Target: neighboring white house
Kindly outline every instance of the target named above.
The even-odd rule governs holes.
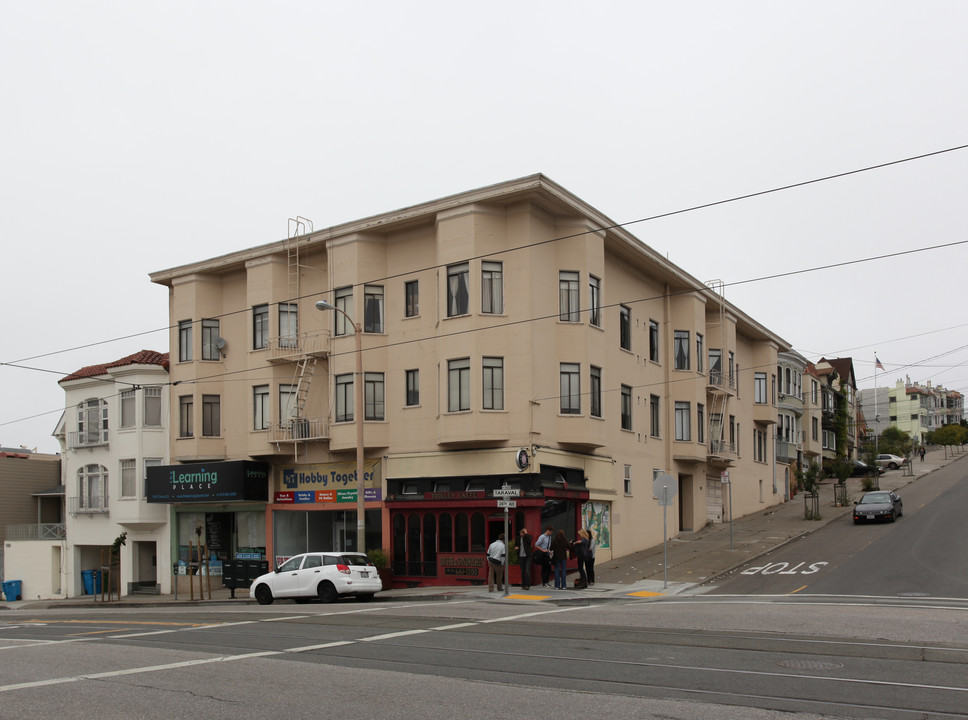
[[[65,411],[54,433],[61,443],[63,480],[67,513],[65,525],[66,549],[61,567],[64,578],[51,586],[62,588],[61,596],[76,596],[84,593],[83,571],[99,569],[114,541],[126,532],[120,567],[122,596],[133,592],[168,593],[171,588],[171,575],[168,507],[145,503],[145,480],[147,466],[167,464],[169,456],[168,354],[144,350],[108,364],[85,367],[58,381],[65,392]],[[49,563],[39,563],[46,573]]]

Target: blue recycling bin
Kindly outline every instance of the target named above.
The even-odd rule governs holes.
[[[93,595],[101,592],[101,581],[100,572],[92,569],[82,571],[83,590],[85,595]]]
[[[7,601],[18,601],[22,599],[21,590],[21,580],[13,580],[11,581],[3,581],[2,586],[4,596]]]

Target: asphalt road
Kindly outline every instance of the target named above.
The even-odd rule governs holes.
[[[896,522],[854,525],[850,517],[830,524],[755,561],[712,583],[710,592],[716,594],[826,594],[840,596],[919,597],[968,599],[968,535],[965,531],[965,519],[968,515],[968,481],[960,464],[951,464],[901,490],[905,513]]]
[[[481,599],[458,602],[248,606],[229,615],[214,608],[54,612],[0,621],[0,716],[7,718],[119,717],[317,717],[321,714],[352,718],[545,717],[564,714],[632,718],[772,718],[796,711],[801,717],[930,718],[968,717],[968,639],[963,628],[968,602],[958,611],[910,601],[906,604],[815,603],[804,595],[769,601],[704,595],[651,601],[626,600],[582,607]],[[959,611],[960,635],[942,627]],[[899,631],[886,638],[882,626],[888,620]]]

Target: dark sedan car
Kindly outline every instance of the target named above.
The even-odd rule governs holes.
[[[864,494],[859,502],[855,503],[853,518],[854,524],[870,521],[894,521],[903,514],[903,503],[901,498],[895,493],[891,491],[872,491]]]

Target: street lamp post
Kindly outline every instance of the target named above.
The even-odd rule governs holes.
[[[343,315],[354,329],[356,364],[356,376],[354,382],[354,416],[356,424],[357,528],[357,552],[366,552],[365,543],[364,471],[363,396],[362,343],[362,329],[360,325],[354,322],[344,310],[324,300],[316,302],[316,309],[323,311],[332,310]]]

